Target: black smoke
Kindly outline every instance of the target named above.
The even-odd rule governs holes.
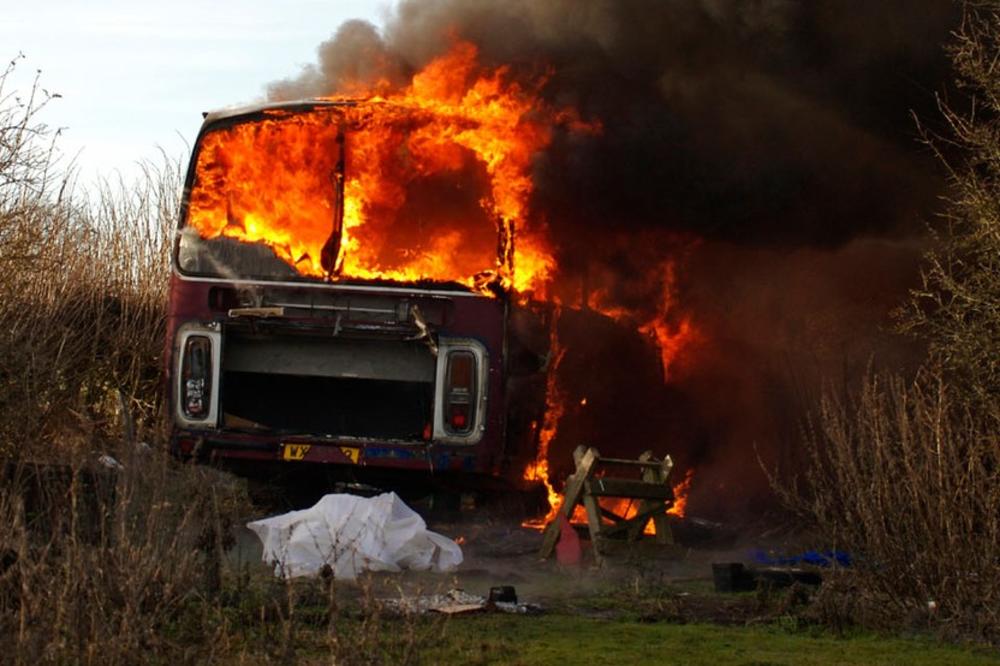
[[[892,312],[916,281],[928,223],[932,222],[944,184],[941,172],[920,142],[914,116],[933,127],[938,116],[935,95],[946,90],[950,67],[944,47],[961,16],[951,0],[883,0],[871,3],[827,0],[405,0],[396,5],[382,28],[356,21],[341,25],[318,50],[318,63],[267,89],[272,100],[351,91],[354,83],[400,85],[459,37],[477,43],[484,66],[509,65],[513,77],[550,73],[542,94],[555,106],[573,106],[584,119],[601,121],[600,135],[561,132],[536,160],[532,212],[546,220],[557,249],[563,285],[592,284],[596,275],[622,300],[659,298],[645,286],[664,256],[677,257],[676,310],[690,315],[701,336],[680,366],[670,390],[689,418],[687,442],[662,442],[699,470],[693,499],[705,502],[724,485],[727,497],[747,497],[751,485],[761,486],[752,447],[775,460],[796,443],[802,413],[822,388],[850,382],[871,363],[901,369],[915,353],[890,332]]]

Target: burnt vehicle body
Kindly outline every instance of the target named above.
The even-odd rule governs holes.
[[[282,114],[330,112],[341,148],[346,130],[336,113],[341,103],[318,101],[262,107],[207,115],[192,155],[173,258],[167,325],[166,371],[172,447],[178,456],[216,462],[250,473],[273,474],[277,469],[312,469],[341,480],[397,489],[441,488],[478,489],[519,483],[523,468],[534,457],[536,425],[544,407],[544,334],[535,334],[537,342],[530,351],[513,331],[526,328],[545,329],[537,315],[513,305],[508,291],[498,286],[479,290],[457,282],[403,282],[378,279],[355,279],[335,274],[330,257],[322,259],[332,270],[325,276],[304,276],[289,263],[276,258],[273,249],[223,236],[207,240],[190,228],[193,194],[198,190],[200,152],[213,132]],[[341,153],[329,175],[330,237],[323,251],[338,254],[343,194],[344,160]]]

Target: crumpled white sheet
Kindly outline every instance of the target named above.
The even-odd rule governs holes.
[[[394,493],[386,493],[370,498],[341,494],[327,494],[314,507],[248,523],[247,527],[256,533],[263,545],[263,561],[273,565],[276,576],[287,578],[318,575],[323,566],[328,564],[336,579],[353,579],[362,571],[399,571],[403,569],[445,571],[453,570],[463,559],[461,548],[451,539],[427,530],[424,520]]]

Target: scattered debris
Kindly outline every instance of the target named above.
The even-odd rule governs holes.
[[[518,602],[514,586],[491,587],[489,598],[467,593],[461,589],[453,589],[444,594],[428,595],[381,600],[381,604],[388,610],[404,614],[440,613],[450,615],[468,614],[493,611],[515,614],[538,614],[544,611],[539,605]]]
[[[463,561],[462,549],[453,540],[426,529],[425,521],[394,493],[387,493],[371,498],[342,494],[328,494],[311,508],[248,523],[247,527],[256,533],[263,545],[263,561],[273,565],[276,576],[287,578],[318,575],[324,571],[338,579],[354,579],[360,571],[430,570],[439,572],[452,570]]]
[[[774,587],[788,587],[796,583],[808,585],[818,585],[822,582],[822,578],[818,571],[794,567],[747,567],[742,563],[712,563],[714,586],[717,592],[728,592],[751,591],[757,588],[758,584],[764,583]]]
[[[109,455],[105,454],[98,457],[98,463],[109,469],[119,470],[123,470],[124,466],[116,459]]]
[[[501,603],[517,603],[517,596],[515,587],[506,585],[502,586],[491,587],[489,592],[488,601],[491,603],[503,602]]]

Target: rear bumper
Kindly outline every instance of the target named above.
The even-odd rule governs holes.
[[[378,468],[431,474],[448,472],[474,474],[489,474],[491,470],[487,469],[478,458],[474,446],[347,440],[300,437],[278,438],[214,432],[179,431],[171,438],[171,449],[180,458],[207,461],[239,460],[280,463],[288,465],[338,465],[361,469]]]

